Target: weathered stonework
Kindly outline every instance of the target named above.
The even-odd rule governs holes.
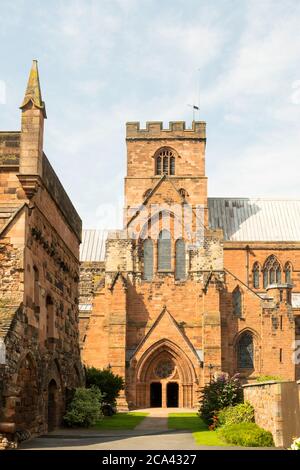
[[[43,121],[46,115],[44,104],[41,100],[36,62],[31,72],[25,99],[22,105],[22,127],[20,133],[1,133],[0,142],[0,189],[0,338],[6,349],[6,363],[0,365],[0,433],[3,447],[13,447],[17,441],[52,429],[60,424],[70,391],[83,382],[80,357],[78,325],[79,269],[79,248],[81,233],[81,221],[43,152]],[[2,149],[10,149],[6,155]]]
[[[261,427],[271,432],[273,436],[274,442],[276,447],[282,447],[287,448],[291,445],[293,440],[300,435],[300,416],[297,382],[272,382],[267,382],[244,386],[244,400],[251,403],[255,411],[255,422]]]

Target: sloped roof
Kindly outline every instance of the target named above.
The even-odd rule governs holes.
[[[85,262],[95,262],[104,261],[105,257],[105,244],[108,234],[108,230],[93,230],[90,229],[82,231],[82,242],[80,248],[80,261]]]
[[[209,218],[209,224],[212,229],[222,228],[224,232],[224,239],[227,241],[283,241],[300,242],[300,199],[296,200],[249,198],[208,198]]]

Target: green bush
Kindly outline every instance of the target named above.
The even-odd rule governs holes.
[[[86,386],[89,388],[95,386],[99,388],[103,396],[104,402],[110,404],[115,407],[116,401],[117,396],[118,398],[119,393],[124,387],[124,379],[120,376],[114,374],[109,368],[101,370],[92,367],[86,369]]]
[[[200,405],[199,414],[205,423],[210,425],[215,422],[214,417],[218,411],[226,407],[235,405],[243,401],[243,390],[238,375],[228,378],[223,374],[213,380],[202,389],[202,394],[200,398]]]
[[[261,428],[254,423],[240,423],[238,424],[226,425],[219,428],[217,432],[222,439],[231,444],[247,447],[270,447],[274,446],[273,438],[271,432],[265,430]]]
[[[74,396],[71,402],[69,403],[66,414],[64,416],[63,420],[66,425],[72,427],[74,426],[89,427],[95,424],[102,416],[101,409],[102,395],[100,391],[97,387],[93,387],[88,389],[82,388],[77,388],[75,391]]]
[[[261,375],[256,378],[256,382],[276,381],[281,381],[283,380],[282,377],[274,375]]]
[[[254,422],[254,408],[250,403],[246,402],[245,403],[241,403],[234,406],[227,407],[221,410],[217,413],[218,421],[218,425],[227,425],[243,423],[249,423]]]

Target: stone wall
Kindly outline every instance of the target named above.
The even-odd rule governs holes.
[[[255,422],[261,427],[271,432],[275,443],[275,447],[282,447],[286,448],[290,446],[294,438],[300,436],[300,422],[299,399],[299,394],[296,382],[279,382],[271,381],[268,382],[244,385],[244,397],[245,401],[250,402],[255,410]]]

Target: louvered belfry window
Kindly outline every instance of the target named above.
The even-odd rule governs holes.
[[[155,169],[156,175],[163,175],[161,174],[170,175],[175,175],[175,156],[174,152],[170,149],[166,148],[160,150],[156,157],[155,165]]]
[[[150,239],[146,239],[143,243],[144,264],[143,278],[146,280],[152,280],[153,276],[153,241]]]
[[[176,241],[175,248],[175,279],[177,280],[181,280],[185,279],[186,275],[185,248],[185,243],[183,239],[179,239]]]
[[[157,156],[156,161],[156,174],[159,175],[161,174],[161,163],[162,161],[161,156]]]
[[[158,242],[158,270],[161,271],[170,271],[171,269],[171,238],[170,233],[169,231],[164,229],[160,232]]]
[[[247,332],[243,333],[238,342],[237,349],[237,356],[238,368],[241,369],[254,369],[254,354],[253,337],[251,333],[250,332]]]

